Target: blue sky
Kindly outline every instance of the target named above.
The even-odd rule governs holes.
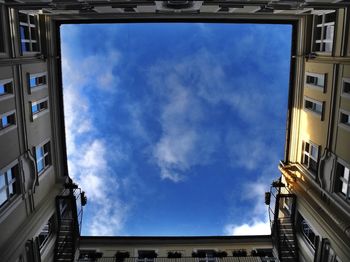
[[[88,204],[85,208],[82,235],[205,235],[269,234],[266,206],[264,204],[264,194],[272,180],[279,176],[277,165],[283,154],[288,91],[291,36],[291,25],[237,24],[222,24],[151,23],[147,24],[105,24],[61,25],[62,60],[68,161],[70,176],[87,192]]]

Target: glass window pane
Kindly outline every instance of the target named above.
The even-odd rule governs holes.
[[[0,191],[0,205],[1,205],[5,202],[7,201],[7,195],[6,190],[2,190],[4,191]]]
[[[38,170],[36,171],[41,172],[44,168],[44,159],[37,161],[37,168]]]
[[[348,93],[350,93],[350,83],[348,82],[344,82],[343,87],[343,92]]]
[[[31,88],[37,86],[36,79],[35,77],[31,77],[30,80],[30,86]]]
[[[315,146],[311,145],[311,153],[310,151],[311,156],[315,159],[317,159],[318,155],[318,150]]]
[[[347,195],[348,189],[348,183],[342,182],[342,186],[341,191],[344,195]]]
[[[5,180],[5,176],[6,175],[2,174],[0,176],[0,189],[4,187],[6,183]]]
[[[349,184],[349,169],[345,167],[344,168],[344,178]]]
[[[322,105],[320,104],[316,104],[315,102],[315,111],[319,113],[322,113]]]
[[[44,153],[42,147],[36,147],[36,159],[42,158]]]
[[[0,86],[0,95],[5,94],[5,87],[2,83]]]
[[[32,113],[37,113],[39,111],[38,106],[37,104],[33,105],[32,106]]]
[[[9,123],[8,122],[8,117],[7,116],[3,116],[1,120],[2,124],[2,127],[6,127]]]

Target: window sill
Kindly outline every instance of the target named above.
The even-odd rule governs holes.
[[[350,93],[348,93],[342,92],[341,94],[341,98],[342,97],[346,99],[350,99]]]
[[[29,86],[29,94],[31,94],[40,90],[42,90],[46,88],[47,88],[47,84],[45,84],[43,85],[38,86],[31,88]]]
[[[344,123],[339,123],[338,126],[343,129],[344,129],[349,132],[350,132],[350,125],[342,124]]]
[[[32,52],[30,51],[22,51],[22,55],[23,57],[27,57],[31,56],[35,57],[41,54],[41,52],[39,51]]]
[[[3,94],[5,95],[0,95],[0,101],[2,101],[12,98],[14,98],[14,94]]]
[[[315,90],[324,92],[324,87],[322,86],[314,85],[305,83],[305,86],[308,88]]]
[[[346,199],[346,198],[342,193],[338,192],[333,192],[332,196],[333,196],[335,201],[339,204],[339,208],[345,213],[350,213],[350,199]]]
[[[34,120],[44,115],[50,111],[48,109],[44,109],[46,110],[43,110],[33,115],[32,116],[32,117],[31,121],[34,122]]]
[[[39,172],[38,173],[38,178],[39,182],[44,178],[42,177],[46,177],[46,174],[50,172],[52,169],[52,165],[50,165],[48,166]]]
[[[18,206],[21,203],[22,199],[20,195],[18,194],[14,196],[6,201],[0,208],[0,223],[8,217]]]
[[[299,168],[302,173],[306,174],[309,179],[312,180],[316,180],[317,173],[314,172],[308,169],[304,164],[300,163],[299,164]]]
[[[304,108],[304,110],[306,113],[310,113],[314,116],[318,118],[320,118],[321,121],[323,121],[322,114],[311,110],[306,108]]]
[[[17,125],[13,125],[9,126],[5,128],[0,130],[0,136],[1,136],[17,128]]]

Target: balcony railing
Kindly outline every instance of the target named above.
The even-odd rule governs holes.
[[[271,257],[267,257],[249,256],[240,257],[226,256],[228,257],[216,258],[197,258],[193,257],[171,258],[164,257],[152,258],[146,258],[142,259],[134,257],[122,259],[113,257],[105,257],[92,259],[90,258],[82,258],[77,261],[80,262],[92,261],[101,262],[279,262],[278,258]]]

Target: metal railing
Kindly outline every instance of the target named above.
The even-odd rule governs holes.
[[[107,257],[97,258],[93,261],[102,262],[279,262],[278,258],[272,257],[245,256],[238,257],[228,256],[227,257],[205,258],[186,257],[176,258],[159,257],[155,258],[147,258],[142,259],[135,257],[120,259],[122,258],[111,257]],[[90,258],[81,258],[76,262],[92,261]]]

